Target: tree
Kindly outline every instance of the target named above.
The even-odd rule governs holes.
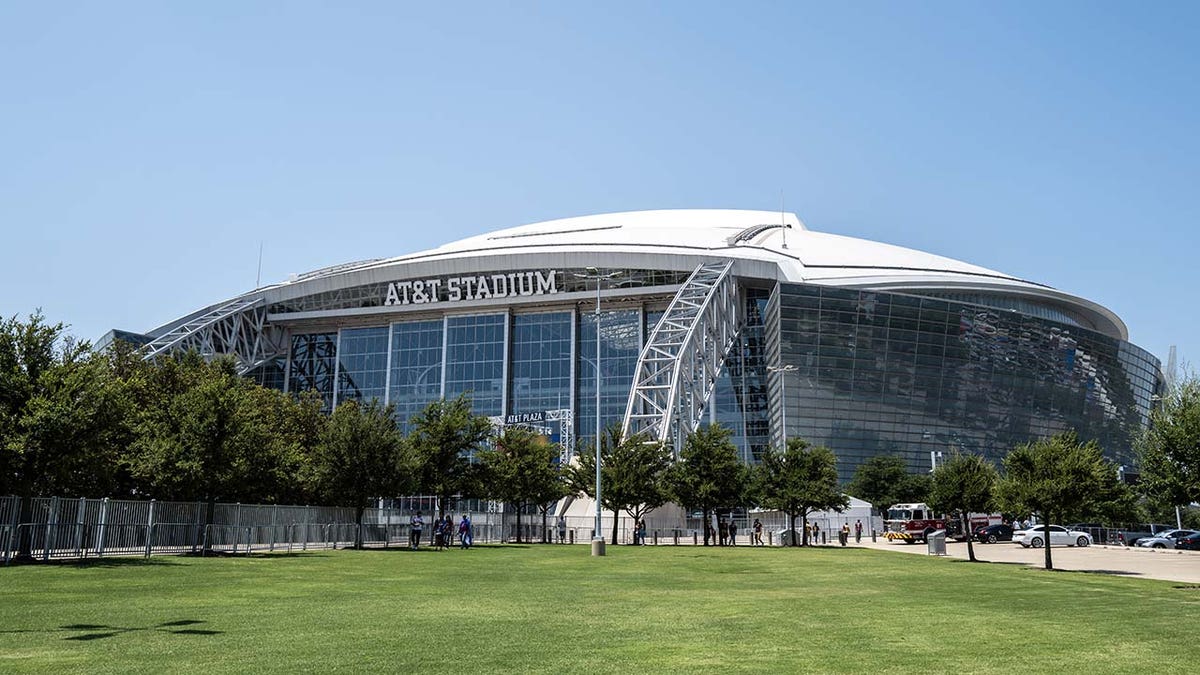
[[[929,476],[919,474],[910,474],[906,464],[901,458],[891,455],[878,455],[869,459],[858,467],[853,478],[846,488],[848,493],[871,503],[874,509],[885,515],[891,506],[898,503],[926,502],[930,487]]]
[[[433,401],[410,421],[413,427],[409,438],[422,489],[438,497],[441,510],[439,515],[445,517],[451,497],[470,489],[474,481],[475,472],[471,467],[471,456],[482,448],[491,434],[491,425],[488,418],[471,414],[471,401],[461,394],[457,399]]]
[[[354,506],[356,517],[355,548],[362,547],[362,520],[365,509],[377,498],[394,496],[404,491],[406,479],[409,475],[405,453],[405,440],[396,425],[393,406],[384,407],[376,398],[364,403],[350,400],[340,404],[333,412],[322,434],[314,462],[318,485],[328,503]]]
[[[513,504],[517,511],[517,543],[522,542],[521,514],[529,505],[542,505],[548,496],[563,493],[563,480],[556,463],[558,449],[540,434],[529,429],[518,427],[506,427],[497,439],[494,447],[480,452],[479,457],[485,470],[486,491],[489,496]],[[543,533],[545,530],[545,515],[543,511]]]
[[[997,501],[1006,512],[1036,514],[1045,526],[1042,538],[1045,544],[1045,569],[1053,569],[1049,532],[1049,525],[1056,519],[1085,519],[1103,511],[1106,501],[1118,493],[1116,468],[1103,457],[1101,449],[1095,441],[1080,443],[1075,432],[1067,432],[1020,446],[1010,451],[1004,461],[1005,476],[996,487]]]
[[[256,436],[246,414],[245,390],[253,384],[237,375],[233,359],[225,358],[207,362],[194,351],[162,359],[150,369],[150,375],[142,385],[146,390],[133,394],[143,399],[137,424],[137,434],[126,458],[139,493],[157,498],[208,502],[210,515],[217,501],[234,501],[248,494],[244,482],[250,477],[244,461],[249,453],[257,453]]]
[[[795,522],[797,517],[801,518],[803,526],[807,532],[807,515],[812,512],[832,510],[840,512],[849,505],[849,499],[839,488],[835,454],[824,446],[813,446],[800,438],[789,438],[785,450],[769,449],[762,457],[762,461],[755,471],[755,489],[761,506],[783,512],[788,515],[793,547],[797,545]],[[806,543],[806,536],[801,543]]]
[[[745,495],[749,482],[749,469],[740,461],[736,448],[730,439],[732,431],[718,425],[708,425],[699,429],[687,438],[679,460],[667,471],[667,482],[670,492],[678,502],[688,508],[701,510],[703,516],[705,533],[704,544],[709,545],[710,538],[714,533],[709,533],[709,515],[716,508],[732,506],[741,501]]]
[[[49,494],[84,495],[113,490],[120,482],[118,454],[128,441],[130,430],[127,401],[121,383],[113,377],[106,360],[93,353],[87,343],[78,343],[65,334],[64,324],[48,324],[39,311],[23,322],[15,317],[0,322],[0,493],[21,496],[21,522],[32,521],[32,497]],[[18,544],[21,557],[29,554],[30,544],[27,532]]]
[[[667,501],[668,495],[663,481],[671,463],[671,453],[663,444],[651,440],[642,433],[622,439],[620,425],[611,425],[601,434],[601,458],[602,508],[613,512],[612,544],[618,544],[618,516],[623,509],[635,522]],[[595,498],[595,443],[577,455],[577,460],[568,472],[570,486],[576,492]]]
[[[947,514],[957,513],[961,519],[963,530],[967,537],[969,561],[976,562],[969,523],[969,514],[973,512],[983,513],[990,512],[994,505],[994,492],[998,478],[996,468],[981,456],[955,453],[933,472],[931,490],[928,503],[932,511]]]
[[[1151,501],[1167,506],[1183,506],[1200,501],[1200,381],[1192,374],[1172,387],[1151,414],[1150,423],[1138,445],[1141,472],[1139,488]]]

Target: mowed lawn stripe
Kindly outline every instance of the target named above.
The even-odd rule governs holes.
[[[242,558],[172,558],[0,569],[0,672],[290,672],[296,670],[426,672],[882,672],[1143,671],[1150,662],[1156,672],[1191,670],[1161,656],[1191,641],[1200,622],[1200,591],[1168,582],[936,559],[858,549],[708,549],[693,547],[613,547],[605,558],[592,559],[584,546],[483,546],[469,551],[335,551]]]

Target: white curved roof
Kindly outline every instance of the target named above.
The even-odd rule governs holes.
[[[938,291],[1000,293],[1059,307],[1086,319],[1096,330],[1127,341],[1127,327],[1114,313],[1096,303],[1038,284],[965,262],[889,244],[812,231],[794,214],[775,211],[699,209],[695,210],[657,210],[591,215],[527,224],[454,241],[434,249],[395,257],[342,264],[294,277],[287,282],[255,291],[277,298],[289,298],[383,280],[417,278],[421,275],[545,266],[582,267],[590,266],[690,270],[702,259],[733,258],[738,276],[790,282],[897,291]]]

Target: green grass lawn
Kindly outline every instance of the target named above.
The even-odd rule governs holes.
[[[337,551],[244,558],[162,558],[82,564],[0,568],[0,672],[500,672],[894,672],[1196,671],[1188,655],[1200,628],[1200,590],[1167,582],[964,562],[857,549],[795,549],[610,548],[608,557],[593,560],[584,546],[484,546],[468,551]]]

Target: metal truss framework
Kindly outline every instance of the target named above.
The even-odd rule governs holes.
[[[506,423],[505,418],[501,416],[492,416],[488,418],[497,434],[501,432],[505,426],[518,426],[532,429],[550,436],[553,430],[550,423],[559,422],[560,466],[565,467],[573,461],[575,452],[573,411],[569,409],[545,410],[541,422],[530,422]]]
[[[677,457],[687,436],[696,431],[729,351],[735,344],[742,321],[736,281],[731,272],[733,260],[700,264],[677,293],[640,354],[623,424],[623,437],[641,433],[655,440],[672,443]]]
[[[145,358],[150,361],[175,351],[194,349],[205,358],[226,354],[236,356],[239,374],[245,374],[270,359],[286,353],[283,331],[266,323],[267,309],[262,297],[232,300],[184,323],[143,346]]]

